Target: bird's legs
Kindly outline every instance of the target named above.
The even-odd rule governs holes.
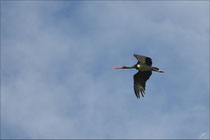
[[[164,73],[164,71],[162,70],[157,70],[157,72]]]

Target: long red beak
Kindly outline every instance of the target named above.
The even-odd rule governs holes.
[[[124,67],[122,66],[118,68],[112,68],[115,69],[122,69]]]

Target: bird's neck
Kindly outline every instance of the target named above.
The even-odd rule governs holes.
[[[124,66],[123,69],[133,69],[135,67],[131,66],[133,67]]]

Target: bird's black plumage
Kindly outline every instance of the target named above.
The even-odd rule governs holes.
[[[140,98],[139,92],[141,92],[141,94],[144,98],[145,91],[146,81],[148,80],[152,73],[151,71],[138,71],[134,76],[134,91],[137,98]]]
[[[134,91],[137,98],[140,98],[139,92],[141,92],[141,94],[144,98],[145,93],[145,90],[146,82],[152,74],[152,72],[150,71],[138,71],[134,76]],[[152,66],[152,59],[148,57],[140,55],[134,54],[134,57],[136,57],[138,61],[137,65],[138,63],[142,64],[146,65],[145,64],[149,66]]]
[[[147,64],[149,66],[153,65],[152,64],[152,59],[148,57],[141,55],[134,54],[134,58],[135,56],[138,61],[138,63],[143,64]]]
[[[145,93],[145,90],[146,82],[150,77],[152,75],[152,71],[163,73],[165,72],[156,67],[152,67],[152,59],[149,57],[141,55],[134,54],[134,56],[138,61],[138,63],[137,64],[130,67],[126,66],[122,66],[118,68],[113,68],[116,69],[134,69],[134,68],[138,70],[138,72],[133,76],[134,82],[134,91],[137,98],[140,98],[140,94],[139,94],[140,92],[143,97],[144,97]]]

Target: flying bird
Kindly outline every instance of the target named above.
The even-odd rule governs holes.
[[[156,67],[152,67],[152,59],[149,57],[141,55],[134,54],[134,58],[135,56],[138,61],[137,64],[134,65],[130,67],[124,66],[122,66],[118,68],[113,68],[116,69],[136,69],[139,71],[134,75],[133,79],[134,77],[134,91],[137,98],[140,99],[140,97],[139,93],[140,91],[143,98],[145,94],[145,90],[146,82],[152,74],[152,71],[163,73],[165,72]]]

